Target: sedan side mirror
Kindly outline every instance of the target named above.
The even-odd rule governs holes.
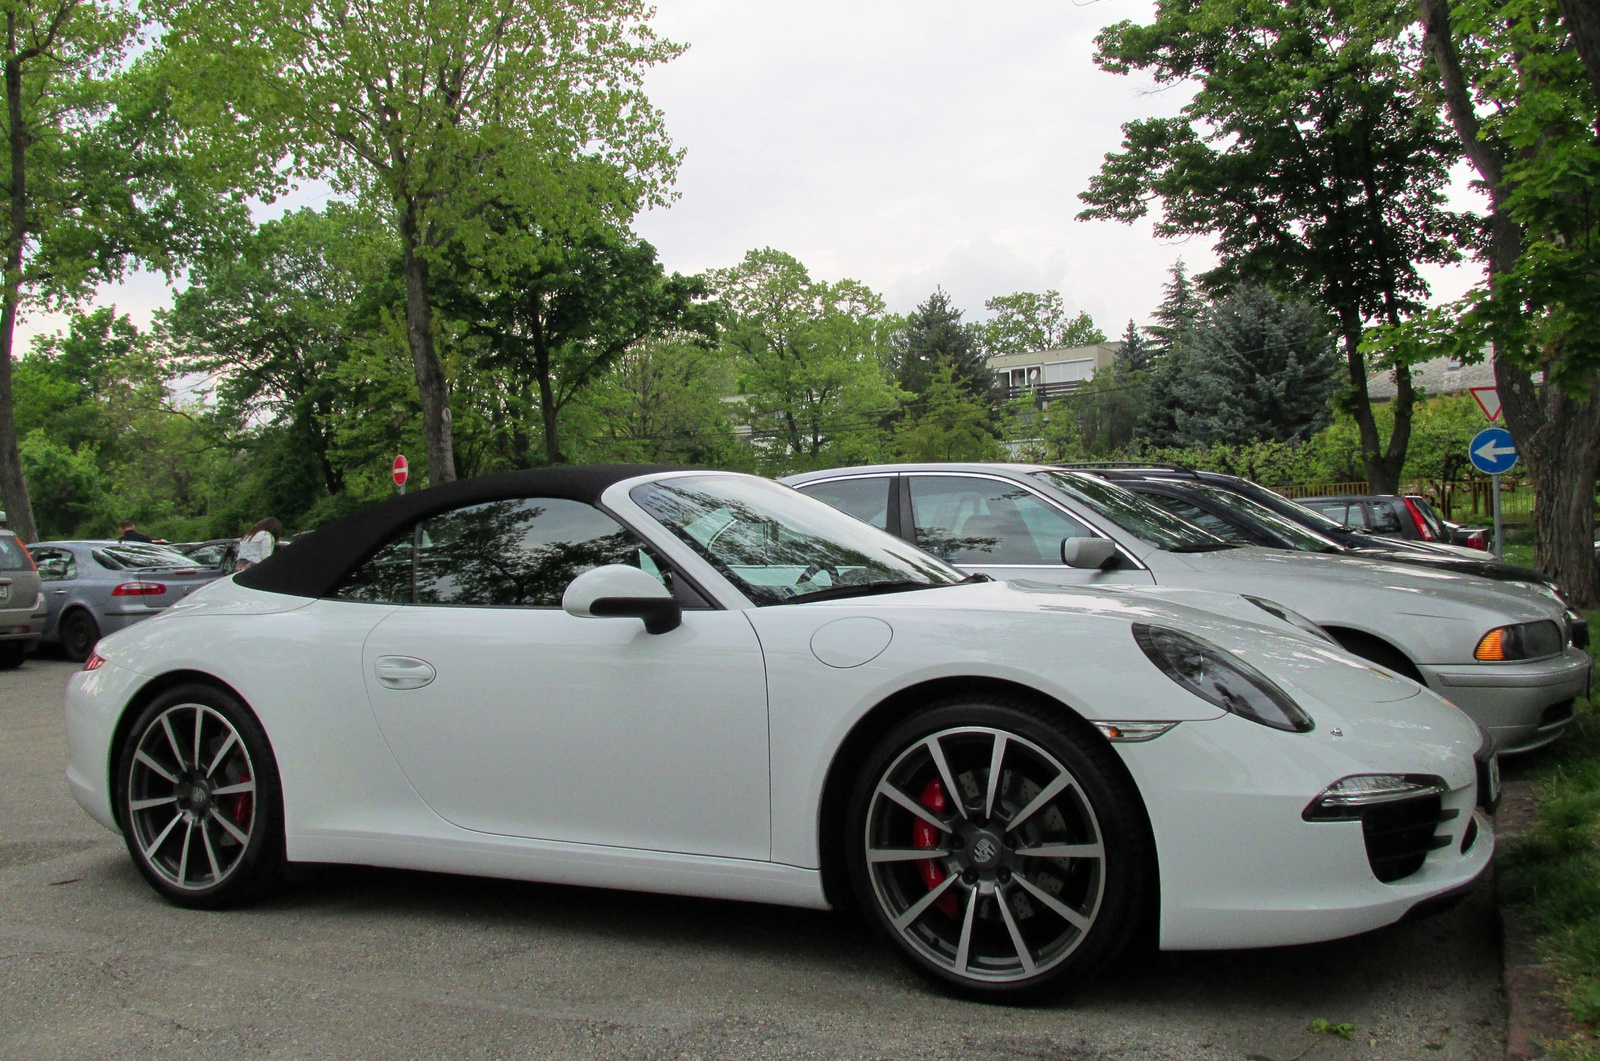
[[[1074,537],[1063,539],[1061,545],[1061,558],[1063,563],[1071,568],[1108,570],[1115,565],[1118,556],[1115,543],[1103,537]]]
[[[651,634],[664,634],[682,624],[682,607],[667,587],[639,568],[617,563],[594,568],[581,574],[570,583],[562,597],[562,607],[569,614],[579,617],[610,618],[637,618],[643,620],[646,631]]]

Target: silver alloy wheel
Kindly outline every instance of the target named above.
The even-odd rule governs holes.
[[[257,819],[255,771],[241,735],[225,716],[207,705],[189,703],[172,706],[157,716],[139,737],[129,771],[125,812],[131,834],[146,864],[170,886],[189,891],[201,891],[220,885],[237,869],[249,847]]]
[[[905,749],[879,777],[866,818],[865,853],[869,878],[882,913],[902,938],[929,963],[961,977],[996,984],[1035,978],[1067,959],[1087,937],[1101,909],[1105,880],[1105,845],[1099,822],[1079,782],[1057,758],[1037,744],[1012,732],[986,727],[958,727],[931,734]]]

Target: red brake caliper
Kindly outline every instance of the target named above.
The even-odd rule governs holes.
[[[233,816],[236,822],[248,833],[250,827],[249,823],[253,807],[251,792],[241,793],[235,797],[233,808]],[[240,783],[248,782],[251,778],[243,777]]]
[[[919,802],[935,814],[943,815],[948,802],[940,780],[934,779],[928,782],[920,796]],[[915,848],[931,849],[939,847],[939,829],[918,818],[912,826],[912,843]],[[927,859],[916,862],[918,871],[930,891],[944,881],[947,874],[936,859]],[[935,905],[944,913],[953,919],[957,916],[956,895],[952,892],[947,892],[936,901]]]

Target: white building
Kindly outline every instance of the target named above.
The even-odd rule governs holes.
[[[1048,398],[1075,390],[1113,363],[1123,344],[1119,340],[1088,346],[992,356],[987,359],[988,367],[995,372],[1007,399],[1014,399],[1030,393],[1040,398]]]

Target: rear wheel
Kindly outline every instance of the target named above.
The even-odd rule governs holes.
[[[248,900],[280,882],[284,867],[281,795],[275,763],[265,735],[251,713],[232,695],[208,685],[190,684],[167,691],[146,708],[133,725],[122,747],[118,771],[117,808],[130,855],[149,883],[169,900],[184,906],[218,908]]]
[[[60,638],[63,650],[68,659],[78,663],[86,661],[101,637],[100,629],[92,615],[81,609],[75,609],[62,618],[60,626]]]
[[[21,666],[25,660],[27,653],[25,645],[21,642],[10,642],[0,644],[0,671],[15,669]]]
[[[922,974],[967,996],[985,998],[1032,996],[1076,985],[1115,957],[1135,935],[1155,893],[1155,868],[1149,831],[1139,796],[1103,741],[1027,701],[965,700],[945,702],[905,722],[886,737],[866,763],[854,793],[848,835],[852,882],[860,905],[901,956]]]

